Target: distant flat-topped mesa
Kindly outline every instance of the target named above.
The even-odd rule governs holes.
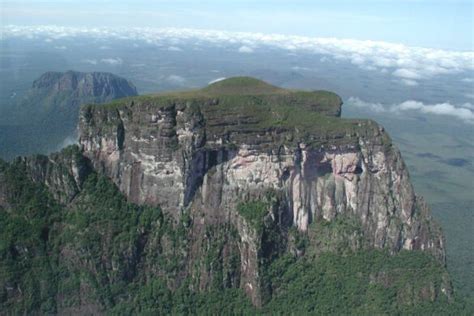
[[[305,233],[312,222],[329,221],[347,217],[354,218],[362,226],[363,239],[353,242],[354,248],[364,244],[377,248],[387,248],[394,252],[403,249],[426,249],[442,259],[444,255],[442,236],[430,217],[430,213],[424,202],[415,196],[408,173],[400,154],[382,128],[373,121],[340,119],[341,99],[334,93],[323,91],[296,91],[282,89],[252,78],[240,77],[221,81],[200,90],[135,97],[118,100],[104,106],[90,105],[82,107],[80,118],[80,143],[85,154],[97,169],[112,179],[129,200],[141,204],[160,205],[165,212],[178,216],[184,209],[203,217],[201,224],[234,222],[238,228],[243,218],[237,210],[240,204],[264,200],[274,219]]]
[[[69,70],[65,72],[47,72],[43,74],[34,82],[30,93],[36,92],[54,94],[61,92],[66,92],[79,98],[90,98],[89,103],[93,101],[91,98],[97,98],[102,102],[111,100],[122,97],[137,95],[136,87],[130,82],[123,78],[110,73],[102,72],[95,72],[87,73]]]
[[[55,151],[68,139],[76,136],[80,106],[84,104],[97,104],[111,101],[115,99],[138,95],[135,86],[126,79],[110,73],[102,72],[94,72],[86,73],[74,71],[64,72],[47,72],[38,77],[33,83],[31,88],[22,97],[12,100],[11,104],[0,108],[0,120],[1,132],[0,139],[0,157],[7,159],[20,155],[29,155],[35,153],[45,153]]]

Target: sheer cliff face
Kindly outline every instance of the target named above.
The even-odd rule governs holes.
[[[301,93],[269,87],[236,96],[236,91],[250,89],[230,80],[210,89],[193,93],[140,98],[103,107],[83,107],[80,119],[80,143],[86,156],[91,160],[94,167],[112,179],[129,200],[139,204],[160,205],[164,211],[176,217],[185,209],[201,219],[193,221],[198,233],[205,225],[231,223],[239,230],[240,240],[242,286],[257,305],[259,301],[258,261],[260,241],[256,233],[237,210],[240,204],[252,201],[268,201],[270,218],[286,229],[293,226],[301,232],[307,232],[313,222],[330,222],[340,218],[355,218],[361,225],[363,238],[354,244],[354,248],[386,248],[392,252],[417,249],[428,251],[444,262],[444,247],[441,233],[431,219],[427,206],[414,192],[405,166],[399,152],[392,144],[384,130],[374,122],[359,120],[344,120],[339,118],[341,102],[337,96],[325,92]],[[356,235],[343,238],[356,240]]]

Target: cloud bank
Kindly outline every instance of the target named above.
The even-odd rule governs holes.
[[[100,60],[101,64],[102,63],[108,64],[113,66],[120,65],[124,62],[123,61],[121,58],[117,57],[118,58],[105,58]]]
[[[185,83],[186,81],[187,80],[183,77],[178,75],[173,74],[171,75],[170,75],[165,79],[169,82],[176,85],[181,85]]]
[[[170,50],[180,43],[190,43],[196,46],[200,45],[225,47],[226,45],[243,53],[252,53],[256,48],[263,47],[277,48],[287,50],[291,53],[301,52],[318,54],[322,60],[326,61],[330,59],[347,61],[365,70],[391,74],[396,80],[408,86],[416,86],[421,81],[444,75],[465,73],[474,71],[474,51],[452,51],[408,46],[399,44],[376,41],[367,41],[348,39],[324,38],[271,34],[220,31],[212,30],[181,29],[173,28],[90,28],[47,26],[17,26],[9,25],[2,28],[0,39],[20,37],[46,39],[80,38],[81,37],[97,39],[126,39],[136,41],[141,41],[159,46],[172,44]],[[471,73],[464,75],[469,79]]]
[[[243,45],[245,46],[242,46],[237,50],[241,53],[253,53],[254,51],[251,47],[247,46]]]
[[[170,46],[169,48],[168,46],[168,51],[170,51],[181,52],[182,50],[181,48],[174,46]]]
[[[445,102],[446,103],[430,104],[425,104],[419,101],[409,100],[399,104],[385,105],[378,103],[367,102],[354,97],[348,98],[347,104],[356,107],[379,113],[398,113],[412,111],[427,114],[439,115],[453,117],[462,120],[467,123],[474,124],[474,104],[468,103],[458,106]]]

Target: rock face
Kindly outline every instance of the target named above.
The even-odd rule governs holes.
[[[15,160],[14,164],[24,165],[29,175],[33,182],[45,185],[48,190],[56,201],[63,205],[68,205],[81,190],[83,183],[91,170],[85,158],[71,150],[66,149],[62,152],[49,155],[50,156],[38,155],[27,157],[20,157]]]
[[[392,254],[404,250],[426,250],[444,263],[445,257],[443,238],[438,226],[432,221],[429,209],[421,198],[415,195],[408,173],[400,154],[382,127],[371,121],[340,119],[341,101],[336,95],[326,92],[303,92],[283,90],[249,78],[236,78],[223,81],[202,90],[186,93],[141,97],[104,106],[87,106],[82,108],[80,119],[80,147],[95,169],[109,177],[130,201],[140,204],[159,206],[166,212],[177,219],[184,210],[193,215],[194,249],[200,249],[198,237],[208,225],[222,225],[230,223],[238,230],[241,262],[240,273],[240,285],[252,299],[254,305],[260,305],[262,301],[260,266],[262,257],[263,238],[239,209],[244,204],[259,201],[265,204],[266,210],[263,220],[266,226],[275,224],[281,233],[293,228],[304,234],[309,232],[313,223],[333,221],[346,218],[355,219],[361,228],[361,239],[354,235],[342,236],[350,241],[354,249],[388,249]],[[290,238],[286,236],[286,244],[290,247]]]

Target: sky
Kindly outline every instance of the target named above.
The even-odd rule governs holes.
[[[329,37],[392,42],[408,45],[449,50],[468,51],[474,50],[474,0],[334,0],[330,1],[312,0],[202,0],[198,1],[186,0],[117,0],[113,1],[67,0],[44,1],[40,0],[20,0],[10,1],[0,0],[1,20],[3,25],[46,25],[102,27],[168,27],[268,33],[322,37]]]

